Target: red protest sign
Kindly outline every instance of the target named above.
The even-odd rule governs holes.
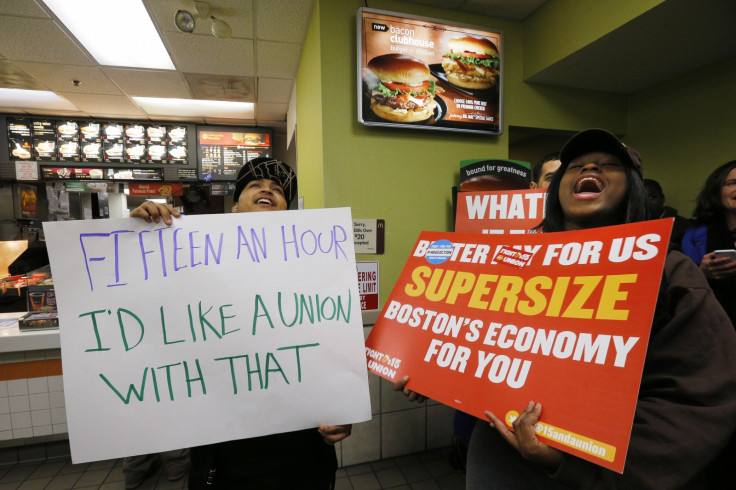
[[[525,190],[473,192],[459,192],[457,196],[457,204],[455,232],[492,234],[523,234],[540,224],[543,218],[546,189],[527,189]]]
[[[547,444],[616,471],[623,471],[645,355],[672,223],[669,219],[561,233],[491,236],[478,234],[422,232],[365,345],[369,370],[392,381],[409,374],[409,389],[483,419],[485,410],[490,410],[509,424],[532,399],[545,407],[536,428],[539,438]]]

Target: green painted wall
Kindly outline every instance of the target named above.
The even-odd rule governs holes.
[[[666,0],[550,0],[524,22],[524,37],[527,48],[525,52],[524,67],[525,78],[531,76],[600,38]]]
[[[320,17],[319,13],[320,0],[316,0],[310,20],[300,63],[297,74],[296,97],[297,127],[296,125],[297,167],[299,197],[305,197],[305,208],[324,208],[324,178],[323,131],[322,122],[323,114],[321,41],[320,30]]]
[[[643,157],[645,176],[658,180],[664,188],[667,204],[677,208],[683,216],[690,216],[698,193],[708,175],[718,166],[736,158],[736,59],[731,59],[674,79],[636,94],[630,98],[627,143],[639,150]]]
[[[313,67],[300,66],[297,82],[297,148],[300,189],[307,208],[321,207],[322,188],[312,179],[323,179],[324,207],[351,207],[353,217],[363,219],[386,219],[385,255],[358,255],[358,261],[378,260],[380,264],[381,301],[385,301],[421,230],[452,231],[452,187],[458,184],[460,160],[479,158],[506,158],[508,154],[508,125],[575,130],[597,125],[624,132],[626,124],[626,98],[618,95],[532,85],[523,82],[524,26],[518,22],[484,17],[389,0],[369,2],[370,7],[498,29],[503,32],[504,133],[494,137],[447,132],[367,127],[357,121],[357,47],[356,20],[357,10],[365,4],[359,0],[319,0],[315,8],[301,64],[319,65],[319,72]]]

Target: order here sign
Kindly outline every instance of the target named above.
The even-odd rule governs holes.
[[[365,345],[369,370],[392,381],[409,374],[409,389],[483,419],[485,410],[490,410],[509,424],[532,399],[545,407],[536,432],[544,443],[619,472],[623,471],[651,325],[672,223],[670,219],[560,233],[491,236],[478,234],[422,232]]]
[[[332,209],[192,216],[176,219],[171,227],[136,219],[94,220],[44,223],[59,309],[64,386],[71,451],[75,463],[149,453],[315,427],[321,423],[344,424],[367,420],[371,418],[350,209]]]

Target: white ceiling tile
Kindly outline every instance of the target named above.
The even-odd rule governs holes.
[[[181,73],[175,71],[130,69],[120,68],[104,68],[103,71],[123,92],[130,96],[155,97],[182,98],[190,98],[191,96],[186,83]]]
[[[80,117],[92,117],[88,113],[80,111],[54,111],[54,116]],[[27,109],[26,112],[30,114],[37,115],[49,115],[48,110]]]
[[[256,0],[256,17],[258,22],[256,36],[257,40],[268,40],[302,44],[306,35],[307,23],[303,19],[309,19],[314,5],[314,0]]]
[[[192,97],[196,99],[250,102],[256,102],[255,82],[253,77],[242,77],[202,74],[195,74],[185,73],[184,75],[192,93]]]
[[[178,116],[155,116],[155,121],[170,121],[192,123],[204,123],[205,119],[200,117]]]
[[[35,78],[30,74],[24,71],[18,64],[3,60],[0,60],[0,87],[5,88],[12,88],[32,90],[49,90],[48,86],[41,82]]]
[[[253,119],[247,119],[225,118],[205,118],[205,122],[208,124],[218,125],[220,124],[237,125],[256,126],[256,121]]]
[[[256,106],[256,112],[258,121],[264,120],[275,121],[286,121],[286,112],[288,108],[288,104],[286,103],[278,104],[280,103],[258,103]]]
[[[91,65],[95,64],[57,25],[53,20],[20,17],[0,16],[0,51],[6,59],[24,61],[44,62],[77,65]]]
[[[98,67],[66,65],[46,63],[22,62],[16,62],[16,65],[38,80],[43,80],[52,91],[59,92],[65,92],[117,95],[123,94]],[[73,84],[73,79],[82,82],[76,88]]]
[[[28,17],[49,18],[49,16],[36,2],[27,0],[2,0],[0,3],[0,15],[7,15]]]
[[[266,41],[256,41],[256,47],[258,66],[258,75],[262,77],[287,78],[295,78],[302,50],[301,45]]]
[[[288,102],[290,99],[295,80],[291,79],[265,78],[262,77],[258,79],[258,102],[274,102],[281,103]]]
[[[191,73],[204,73],[221,75],[254,76],[253,44],[251,40],[231,38],[227,39],[219,39],[212,36],[188,34],[176,32],[166,32],[166,37],[170,44],[172,60],[179,71]]]
[[[107,113],[111,114],[131,116],[135,117],[146,115],[143,111],[126,96],[105,95],[93,94],[78,94],[70,92],[59,92],[59,95],[66,98],[82,111],[92,114],[103,114]]]

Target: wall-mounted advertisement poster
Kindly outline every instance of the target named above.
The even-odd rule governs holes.
[[[360,123],[370,126],[385,126],[469,132],[496,135],[502,133],[502,37],[501,32],[482,27],[453,24],[444,21],[361,7],[358,12],[358,114]]]

